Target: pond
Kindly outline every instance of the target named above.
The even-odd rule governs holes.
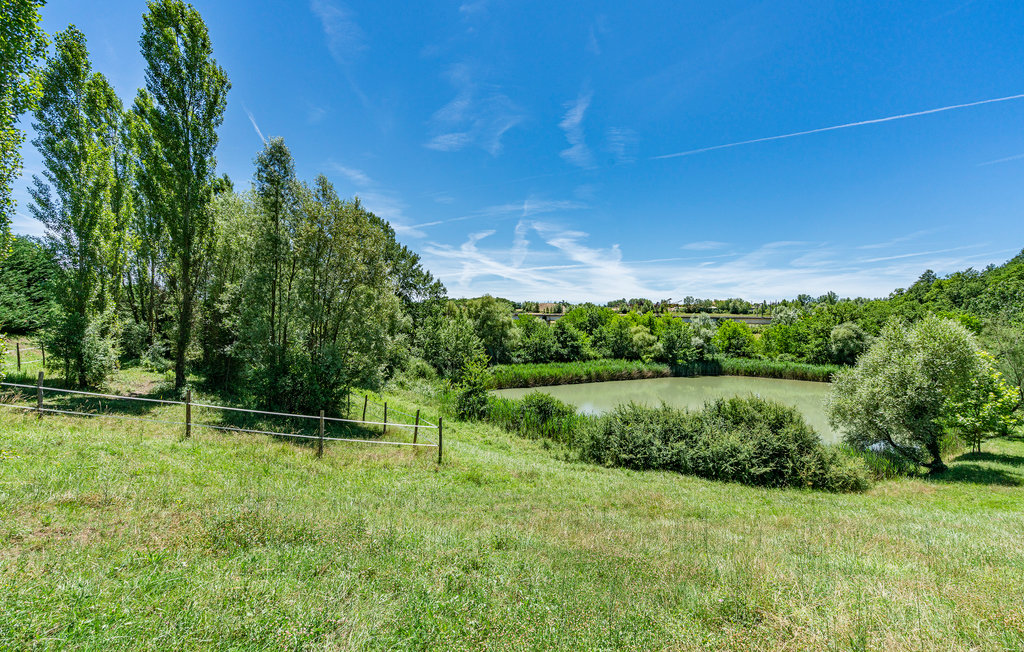
[[[632,401],[650,406],[659,406],[662,401],[673,407],[694,409],[715,398],[755,395],[796,407],[826,443],[838,443],[840,436],[829,424],[824,412],[824,402],[830,390],[830,383],[735,376],[704,376],[700,377],[677,377],[576,384],[554,386],[495,390],[495,395],[519,399],[528,393],[538,391],[548,393],[565,402],[574,405],[584,414],[602,414],[618,405]]]

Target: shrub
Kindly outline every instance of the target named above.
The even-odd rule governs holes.
[[[566,444],[572,444],[579,424],[583,418],[578,415],[574,407],[563,402],[546,393],[533,392],[518,400],[490,396],[487,401],[487,420],[508,430],[529,438],[543,438]]]
[[[619,466],[641,470],[650,469],[669,470],[716,480],[741,482],[749,485],[771,487],[804,487],[838,491],[864,490],[868,485],[867,470],[863,462],[840,454],[837,450],[824,446],[796,409],[774,402],[752,397],[717,400],[694,412],[667,407],[649,408],[634,404],[620,406],[607,415],[585,422],[579,434],[580,455],[582,459],[610,466]]]
[[[455,403],[455,411],[458,418],[471,419],[478,419],[484,417],[487,411],[487,403],[488,357],[483,354],[478,354],[464,361],[457,387]]]

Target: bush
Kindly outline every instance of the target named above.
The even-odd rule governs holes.
[[[44,348],[49,354],[46,366],[62,370],[66,381],[80,387],[100,387],[117,368],[117,356],[113,340],[104,333],[108,330],[103,316],[87,319],[76,313],[63,313],[55,321],[52,326],[43,333],[42,342]]]
[[[479,419],[485,416],[487,409],[487,401],[488,359],[485,354],[479,354],[468,359],[464,362],[457,387],[455,403],[455,410],[457,417],[465,419]]]
[[[824,446],[796,409],[777,403],[753,397],[717,400],[694,412],[667,407],[649,408],[634,404],[620,406],[607,415],[585,422],[579,434],[581,459],[601,464],[644,470],[669,470],[711,479],[768,487],[802,487],[839,491],[859,491],[868,487],[867,469],[862,461],[841,455],[837,450]]]
[[[525,437],[549,439],[564,444],[572,444],[581,419],[574,407],[563,402],[546,393],[533,392],[518,400],[490,396],[487,401],[487,420],[508,430]]]

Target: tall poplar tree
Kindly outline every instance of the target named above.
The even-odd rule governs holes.
[[[20,148],[25,136],[23,131],[17,128],[18,116],[32,107],[40,92],[39,82],[35,69],[36,61],[45,55],[47,42],[45,34],[39,25],[39,8],[44,5],[44,0],[0,0],[0,259],[5,254],[10,233],[10,224],[15,205],[12,196],[12,185],[21,172]]]
[[[31,213],[46,226],[48,240],[62,269],[57,296],[62,315],[50,343],[52,352],[65,362],[65,376],[83,386],[101,381],[112,361],[108,346],[100,342],[107,334],[96,319],[114,305],[108,276],[121,273],[117,268],[121,255],[123,231],[113,205],[116,187],[115,162],[122,113],[120,102],[104,75],[91,70],[85,37],[76,27],[72,26],[55,36],[56,50],[41,74],[42,94],[34,111],[35,145],[43,158],[43,177],[33,176]]]
[[[168,283],[176,305],[175,360],[175,387],[180,388],[185,384],[185,354],[191,338],[197,296],[212,238],[213,220],[209,209],[215,170],[214,152],[218,142],[217,129],[222,123],[230,83],[225,72],[212,58],[212,46],[207,29],[198,11],[180,0],[154,0],[149,2],[140,43],[142,53],[147,63],[145,92],[137,99],[135,109],[148,125],[153,144],[144,160],[147,180],[142,186],[148,197],[149,208],[157,212],[167,238],[165,264]]]

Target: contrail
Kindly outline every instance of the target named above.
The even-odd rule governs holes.
[[[244,109],[253,127],[263,143],[266,144],[266,140],[258,126],[252,113],[243,105],[243,109]]]
[[[985,162],[977,164],[977,167],[985,166],[1016,160],[1024,158],[1024,154],[1016,155],[995,160]]]
[[[665,159],[685,156],[717,150],[751,144],[784,139],[836,130],[854,127],[881,123],[958,109],[993,103],[1002,102],[1024,98],[1024,93],[1010,96],[948,106],[911,113],[827,127],[781,135],[760,138],[663,155],[652,157],[652,159]]]

